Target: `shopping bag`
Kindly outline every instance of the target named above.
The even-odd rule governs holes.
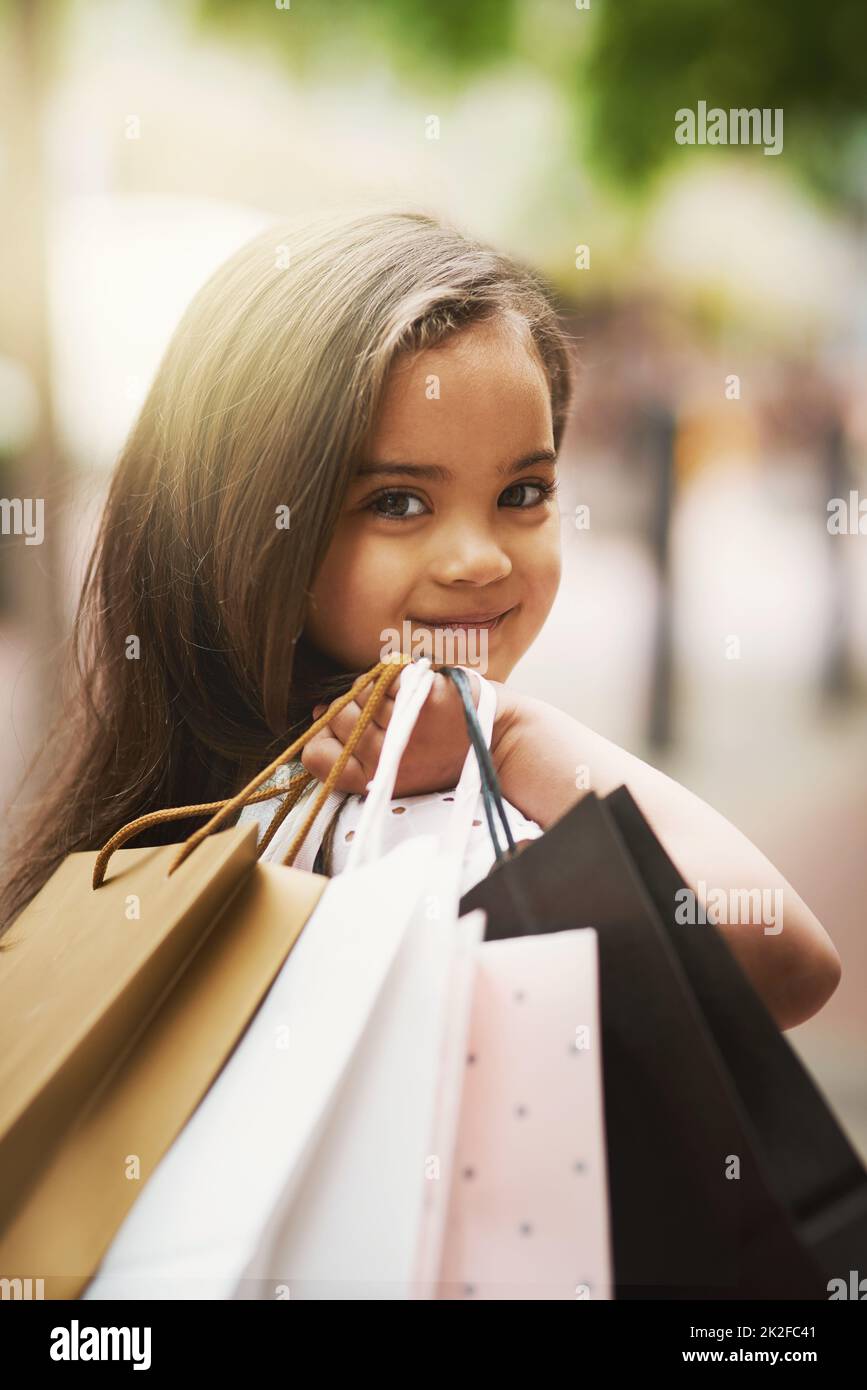
[[[483,944],[479,912],[455,921],[455,891],[473,810],[489,815],[487,786],[478,808],[479,773],[468,758],[437,854],[431,857],[426,907],[438,910],[416,914],[376,1013],[306,1177],[271,1223],[268,1240],[246,1271],[247,1296],[353,1297],[409,1297],[606,1298],[611,1283],[598,1021],[598,976],[591,932],[544,940]],[[409,731],[395,710],[346,872],[379,854],[397,766]],[[482,679],[478,711],[472,708],[470,734],[479,762],[488,764],[495,709],[492,687]],[[408,1109],[423,1116],[412,1145],[395,1143]],[[387,1274],[401,1245],[407,1282],[400,1287]],[[395,1221],[394,1192],[405,1190],[405,1225]],[[456,949],[448,943],[453,930],[466,933]],[[418,1176],[423,1163],[425,1180],[420,1214]],[[472,1184],[466,1183],[468,1160],[475,1164]],[[516,1086],[529,1104],[515,1105]]]
[[[400,758],[432,680],[429,661],[410,666],[402,680],[377,770],[344,874],[330,881],[304,931],[229,1061],[151,1178],[114,1240],[85,1298],[184,1297],[413,1297],[425,1192],[425,1168],[437,1090],[444,1018],[459,993],[464,944],[482,932],[481,914],[457,925],[457,868],[479,796],[475,759],[467,757],[446,835],[411,839],[381,859],[377,849]]]
[[[69,856],[11,929],[0,963],[0,1224],[8,1220],[43,1153],[68,1126],[123,1048],[124,1040],[146,1022],[170,980],[196,948],[255,860],[254,840],[248,835],[231,834],[216,838],[173,880],[164,878],[171,851],[123,851],[111,880],[94,893],[90,881],[95,854]]]
[[[327,881],[298,871],[255,864],[148,1026],[83,1103],[81,1113],[48,1152],[38,1149],[39,1167],[15,1205],[0,1236],[0,1268],[10,1277],[39,1277],[45,1298],[76,1298],[88,1282],[122,1220],[157,1167],[163,1155],[229,1055],[236,1040],[293,943]],[[149,862],[166,865],[168,856],[162,851]],[[121,876],[125,857],[142,851],[120,851]],[[240,843],[249,851],[249,834]],[[234,830],[224,837],[238,842]],[[217,850],[224,836],[215,836]]]
[[[673,918],[682,880],[625,787],[603,801],[590,793],[516,860],[502,866],[464,897],[462,907],[487,911],[488,933],[496,938],[574,929],[579,923],[592,924],[599,938],[605,1097],[615,1282],[618,1298],[827,1298],[827,1278],[846,1271],[829,1267],[863,1251],[863,1170],[814,1085],[753,990],[718,931],[679,926]]]
[[[663,928],[685,974],[747,1118],[753,1145],[775,1196],[785,1210],[799,1244],[821,1271],[823,1298],[833,1279],[848,1280],[850,1270],[867,1267],[867,1171],[795,1050],[786,1042],[717,931],[708,932],[679,924],[674,917],[683,881],[625,786],[605,798],[607,808],[652,899]]]
[[[592,929],[480,942],[474,951],[473,1003],[436,1297],[443,1299],[602,1300],[611,1298],[611,1253],[599,1018],[597,936]]]
[[[72,1297],[86,1284],[126,1212],[224,1062],[293,944],[327,881],[319,877],[257,864],[255,834],[248,825],[210,836],[210,832],[250,798],[262,799],[257,787],[321,727],[321,720],[236,797],[222,803],[154,812],[118,832],[100,852],[71,854],[14,925],[0,963],[0,1265],[14,1290],[17,1280],[36,1277],[47,1297]],[[146,824],[216,811],[206,826],[182,845],[124,851],[118,847]],[[398,672],[380,666],[366,676],[380,697]]]

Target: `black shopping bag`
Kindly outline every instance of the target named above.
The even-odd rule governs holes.
[[[461,911],[483,908],[488,916],[487,939],[593,925],[599,936],[602,1038],[614,1273],[617,1298],[827,1298],[830,1278],[848,1279],[851,1268],[867,1271],[867,1175],[818,1090],[759,999],[717,929],[675,923],[676,892],[685,885],[625,786],[602,800],[591,793],[517,857],[503,863],[464,897]]]

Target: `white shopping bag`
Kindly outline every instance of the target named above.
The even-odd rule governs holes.
[[[426,1168],[443,1064],[460,1065],[456,1043],[469,1018],[468,948],[482,936],[483,913],[457,919],[459,867],[479,798],[479,776],[474,753],[467,758],[445,835],[411,839],[380,860],[376,854],[400,759],[433,678],[428,662],[422,660],[404,672],[374,781],[345,872],[331,881],[296,945],[229,1061],[146,1185],[112,1243],[84,1298],[412,1297],[425,1197]],[[487,738],[493,725],[495,690],[483,681]]]

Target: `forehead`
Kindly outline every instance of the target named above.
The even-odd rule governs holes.
[[[545,371],[526,325],[496,320],[467,326],[434,347],[399,358],[392,367],[372,439],[377,450],[423,445],[452,451],[459,441],[465,449],[469,432],[477,449],[500,438],[514,443],[517,433],[528,451],[552,444],[550,394]]]

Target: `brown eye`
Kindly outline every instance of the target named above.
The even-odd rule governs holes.
[[[503,491],[500,496],[499,503],[507,507],[526,509],[538,505],[554,492],[554,484],[538,482],[525,482],[513,485]],[[528,493],[531,494],[528,501]]]
[[[380,494],[371,502],[370,509],[375,515],[391,520],[398,520],[411,519],[423,514],[425,509],[423,502],[413,494],[402,491],[391,490]],[[417,504],[414,510],[412,504]]]

